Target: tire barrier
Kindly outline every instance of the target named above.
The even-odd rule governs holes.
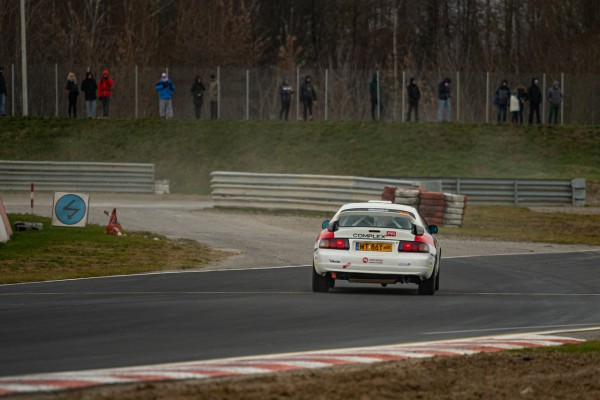
[[[388,200],[392,201],[396,204],[406,205],[416,207],[424,218],[431,224],[450,226],[462,226],[464,219],[464,214],[466,209],[467,199],[466,195],[460,195],[438,192],[432,192],[416,189],[394,188],[394,199],[390,198],[391,189],[386,188],[382,194],[382,200]]]

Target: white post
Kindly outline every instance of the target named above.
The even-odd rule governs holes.
[[[400,117],[402,122],[406,121],[406,118],[404,117],[405,113],[405,100],[406,94],[405,96],[406,84],[406,73],[404,70],[402,73],[402,89],[401,91],[402,95],[401,108]]]
[[[139,78],[138,71],[138,67],[139,66],[135,65],[135,77],[134,81],[135,81],[134,85],[135,101],[135,117],[137,120],[138,116],[139,96],[138,89]]]
[[[324,112],[324,118],[326,122],[328,119],[328,87],[329,89],[328,80],[328,69],[326,69],[325,72],[325,93]]]
[[[546,117],[546,95],[547,97],[546,90],[546,75],[544,72],[543,76],[543,80],[542,97],[542,114],[540,119],[543,125]]]
[[[249,120],[249,106],[250,102],[249,89],[249,71],[247,68],[246,73],[246,98],[245,115],[245,119],[248,120]]]
[[[28,116],[28,100],[27,67],[27,62],[26,39],[25,12],[25,0],[20,0],[20,13],[21,35],[21,52],[22,74],[22,116]]]
[[[381,114],[380,112],[381,108],[380,89],[380,73],[378,69],[376,73],[377,83],[377,120],[379,121],[381,118]]]
[[[485,105],[486,103],[485,119],[485,123],[487,124],[489,123],[490,103],[489,105],[490,93],[490,74],[488,71],[486,74],[486,100]]]
[[[457,79],[457,87],[456,100],[457,106],[456,104],[457,109],[456,116],[456,122],[460,122],[460,114],[461,110],[460,93],[461,88],[460,85],[460,71],[456,71]]]
[[[55,116],[58,117],[59,115],[59,92],[58,73],[58,66],[56,62],[55,64]]]
[[[563,96],[561,103],[561,126],[564,125],[564,95],[565,91],[564,84],[564,73],[561,73],[561,89]]]
[[[220,119],[221,113],[221,92],[220,67],[217,67],[217,87],[218,91],[217,96],[217,119]]]

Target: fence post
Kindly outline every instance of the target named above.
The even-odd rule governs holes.
[[[381,89],[379,79],[379,70],[377,70],[377,121],[381,121]]]
[[[405,112],[405,100],[406,94],[405,96],[406,82],[406,72],[402,70],[402,87],[401,94],[402,92],[401,110],[400,114],[401,122],[407,121],[406,120],[405,116],[404,118]]]
[[[220,119],[221,113],[221,87],[220,70],[220,66],[218,66],[217,69],[217,115],[217,119]]]
[[[329,92],[328,94],[329,87],[328,83],[329,79],[329,75],[328,73],[329,69],[326,69],[325,72],[325,101],[324,108],[325,106],[324,115],[325,116],[324,118],[326,122],[328,119],[328,98]]]
[[[12,84],[11,82],[12,87],[11,94],[11,105],[12,115],[14,118],[15,114],[15,66],[13,62],[12,66],[11,75]]]
[[[563,96],[561,103],[561,126],[564,125],[564,95],[565,91],[564,80],[564,73],[561,73],[561,89]]]
[[[460,122],[460,73],[458,70],[456,73],[457,81],[456,100],[456,122]]]
[[[300,100],[301,102],[300,93],[300,69],[298,66],[296,69],[296,92],[297,94],[296,99],[297,97],[296,104],[296,120],[300,120]]]
[[[544,122],[544,121],[546,117],[546,73],[544,73],[543,75],[543,79],[542,98],[542,114],[540,118],[543,126]]]
[[[138,89],[139,78],[138,71],[138,67],[139,66],[135,65],[135,77],[134,81],[135,81],[134,85],[135,99],[135,119],[139,118],[138,117],[139,96]]]
[[[58,82],[58,66],[56,62],[55,64],[55,116],[58,117],[59,115],[59,105]]]
[[[485,123],[488,124],[489,122],[489,118],[490,106],[489,102],[490,96],[490,73],[486,71],[486,98],[485,105],[486,103],[485,119]]]
[[[248,120],[249,120],[249,96],[249,71],[247,68],[246,73],[246,95],[245,114],[245,119]]]

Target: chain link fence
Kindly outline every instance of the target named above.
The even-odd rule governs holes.
[[[94,67],[68,67],[56,65],[28,65],[28,92],[29,116],[67,116],[67,93],[65,89],[67,74],[71,71],[76,72],[79,85],[89,69],[97,80],[106,68],[114,80],[110,117],[119,118],[139,118],[158,117],[158,96],[154,88],[162,72],[167,70],[176,87],[173,100],[174,118],[187,119],[195,118],[192,96],[190,90],[196,76],[201,75],[207,90],[202,110],[202,120],[209,117],[208,87],[210,74],[215,74],[219,81],[219,118],[235,120],[251,119],[278,120],[281,105],[278,88],[285,76],[297,92],[291,98],[290,119],[301,119],[304,111],[299,101],[299,88],[306,75],[311,75],[318,99],[313,108],[315,120],[371,120],[369,82],[376,71],[360,71],[348,68],[334,69],[298,69],[283,71],[273,68],[243,69],[239,68],[121,67],[100,66]],[[377,72],[380,78],[379,92],[382,120],[405,121],[408,105],[406,87],[411,77],[416,78],[422,95],[419,106],[420,121],[437,121],[437,85],[445,77],[452,79],[451,120],[472,123],[496,122],[496,108],[492,103],[494,90],[506,78],[512,91],[518,86],[529,87],[533,78],[538,77],[544,100],[540,107],[543,123],[547,123],[549,109],[545,94],[555,80],[560,82],[564,97],[558,122],[563,124],[594,125],[599,123],[600,97],[596,94],[600,89],[600,76],[587,74],[565,74],[558,72],[514,73],[466,71],[454,72],[425,71],[420,72],[383,70]],[[7,85],[6,110],[8,114],[21,115],[22,109],[20,69],[13,64],[4,67]],[[79,117],[85,116],[84,97],[79,95]],[[530,106],[525,102],[524,119],[526,124]]]

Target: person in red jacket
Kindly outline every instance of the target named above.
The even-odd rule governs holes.
[[[98,97],[102,104],[103,108],[103,117],[108,117],[111,97],[112,93],[112,87],[114,83],[113,79],[109,77],[109,73],[106,69],[102,74],[102,76],[98,84]]]

